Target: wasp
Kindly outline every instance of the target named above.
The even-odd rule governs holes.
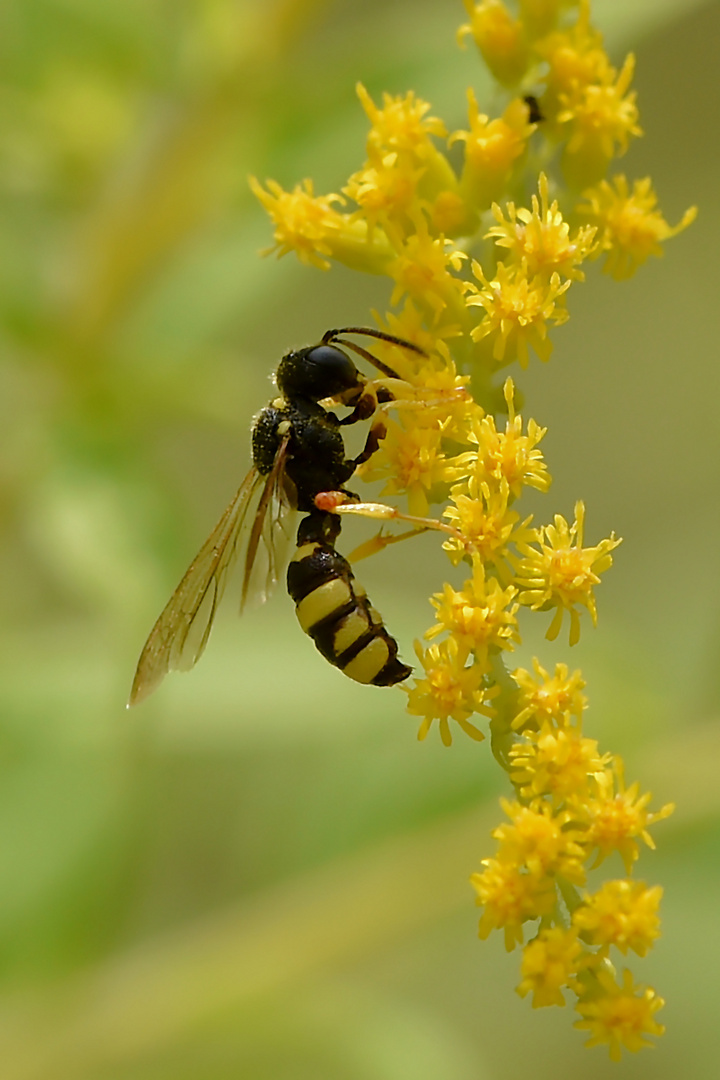
[[[240,559],[244,563],[241,600],[241,611],[251,597],[263,601],[280,576],[282,540],[286,540],[289,511],[305,514],[297,529],[296,550],[287,569],[287,586],[301,626],[325,658],[349,677],[364,684],[390,686],[405,680],[413,670],[398,659],[398,646],[352,572],[351,564],[334,548],[342,526],[339,510],[361,509],[359,497],[345,487],[359,466],[376,452],[386,429],[380,420],[371,425],[362,452],[348,459],[343,437],[343,427],[372,417],[379,405],[393,401],[392,380],[399,380],[397,373],[364,347],[344,338],[350,334],[374,338],[426,356],[418,345],[378,330],[360,327],[327,330],[319,343],[285,354],[274,375],[279,394],[255,417],[252,429],[252,467],[225,512],[198,553],[152,629],[139,660],[129,700],[131,706],[146,698],[170,670],[189,670],[203,654],[230,571]],[[359,371],[346,348],[372,364],[383,377],[370,380]],[[351,411],[341,419],[321,402],[328,400]],[[386,516],[381,506],[374,516]]]

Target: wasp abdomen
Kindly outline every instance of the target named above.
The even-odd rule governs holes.
[[[310,636],[323,656],[347,676],[360,683],[387,686],[401,682],[409,676],[412,669],[398,660],[398,644],[385,629],[381,617],[368,600],[364,590],[355,580],[349,563],[328,542],[312,540],[300,545],[289,565],[287,577],[288,590],[296,605],[296,613],[302,629]]]

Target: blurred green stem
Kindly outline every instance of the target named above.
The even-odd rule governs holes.
[[[263,99],[280,80],[279,72],[289,51],[296,49],[307,25],[327,0],[280,0],[272,5],[245,5],[232,70],[221,67],[213,82],[205,83],[196,98],[167,105],[164,118],[156,112],[153,132],[146,132],[142,145],[136,148],[134,161],[122,177],[113,176],[111,187],[81,225],[74,262],[77,268],[72,295],[65,314],[69,364],[83,369],[97,361],[97,351],[108,333],[157,268],[184,238],[220,208],[231,192],[246,184],[242,163],[259,159],[255,144],[262,141]],[[235,162],[224,168],[231,153]]]

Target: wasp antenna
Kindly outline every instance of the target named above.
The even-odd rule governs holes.
[[[373,328],[357,327],[350,326],[326,331],[322,339],[322,345],[338,344],[348,348],[372,364],[385,375],[390,378],[399,378],[398,374],[363,347],[347,340],[341,336],[349,333],[367,336],[390,343],[414,352],[424,357],[428,355],[422,348],[404,339]]]
[[[331,340],[333,344],[341,345],[349,349],[369,362],[373,365],[388,378],[399,379],[398,373],[376,357],[363,347],[357,344],[340,337],[333,337]]]
[[[341,335],[349,333],[369,336],[411,350],[422,356],[427,356],[426,351],[419,346],[407,340],[374,328],[356,327],[350,326],[327,331],[323,336],[322,343],[327,344],[331,343],[336,340]]]

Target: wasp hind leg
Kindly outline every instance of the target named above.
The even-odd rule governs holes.
[[[403,539],[420,532],[431,530],[443,532],[464,543],[464,539],[459,531],[439,519],[422,517],[408,514],[395,507],[383,503],[348,500],[348,493],[338,490],[317,493],[315,504],[320,510],[337,515],[356,515],[384,521],[400,521],[408,523],[416,527],[395,538],[387,538],[383,547],[397,539]]]
[[[423,534],[429,530],[428,526],[416,526],[401,533],[393,534],[383,532],[382,527],[378,533],[352,550],[348,556],[348,560],[353,563],[369,557],[392,545]]]

